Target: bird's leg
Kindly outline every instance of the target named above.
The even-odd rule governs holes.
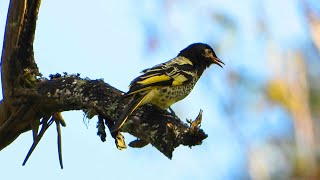
[[[39,133],[34,139],[32,146],[30,148],[22,165],[24,166],[32,153],[39,142],[47,129],[48,129],[51,124],[52,124],[53,120],[52,117],[49,121],[49,117],[43,117],[42,120],[42,125],[41,129]]]
[[[172,108],[170,107],[169,106],[170,113],[176,116],[176,115]]]
[[[171,107],[169,107],[169,110],[172,115],[176,118],[178,119],[178,117]]]

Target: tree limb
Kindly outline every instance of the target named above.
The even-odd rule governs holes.
[[[119,117],[131,98],[122,98],[122,92],[106,83],[101,80],[93,80],[80,78],[79,75],[66,75],[62,76],[59,74],[54,75],[50,79],[39,78],[39,71],[34,59],[33,44],[37,17],[40,4],[40,0],[11,0],[7,20],[2,57],[2,81],[3,95],[4,99],[0,101],[0,151],[12,142],[22,133],[33,129],[34,144],[34,148],[43,134],[38,134],[38,128],[45,125],[44,119],[48,119],[56,117],[58,112],[73,110],[81,110],[92,113],[90,116],[98,115],[99,119],[97,127],[100,138],[104,140],[106,135],[104,123],[109,129]],[[120,131],[127,132],[138,138],[137,142],[141,145],[151,144],[169,158],[172,158],[172,151],[181,144],[189,146],[199,145],[207,136],[199,127],[199,122],[201,119],[201,113],[198,117],[196,122],[190,127],[173,114],[159,109],[151,105],[145,105],[136,110],[120,130]],[[57,125],[60,166],[62,166],[60,125],[65,123],[56,121]],[[111,134],[115,139],[117,147],[120,147],[119,141],[123,136],[119,132]]]
[[[71,76],[39,82],[35,89],[15,89],[17,102],[21,107],[25,107],[24,103],[30,107],[30,102],[36,111],[33,111],[31,117],[42,117],[53,114],[55,112],[86,109],[93,109],[106,120],[116,121],[119,117],[119,115],[124,109],[130,100],[129,98],[122,98],[122,92],[109,85],[100,80],[93,80],[83,79],[77,76]],[[142,140],[151,144],[168,157],[171,158],[173,150],[181,144],[191,146],[200,144],[208,136],[201,130],[195,131],[193,127],[191,131],[189,126],[167,111],[163,111],[151,105],[146,105],[136,110],[121,130],[129,133]],[[10,131],[11,128],[0,129],[0,148],[9,143],[4,143],[11,137],[16,137],[21,132],[32,127],[14,126],[16,121],[12,121],[10,126],[21,127],[21,129],[15,128]],[[25,112],[25,109],[20,110]]]
[[[4,123],[7,119],[17,111],[16,107],[12,105],[12,100],[11,96],[14,92],[14,88],[31,86],[37,75],[39,75],[38,69],[34,59],[33,44],[36,25],[36,21],[41,0],[11,0],[9,6],[4,39],[1,61],[1,71],[3,99],[4,106],[2,110],[3,114],[0,118],[0,125]]]

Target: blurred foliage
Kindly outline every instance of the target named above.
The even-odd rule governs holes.
[[[178,42],[182,42],[187,39],[189,34],[199,33],[203,37],[217,50],[218,54],[229,59],[227,64],[228,68],[224,71],[225,75],[225,82],[221,88],[228,92],[229,97],[224,98],[222,103],[226,105],[224,115],[228,119],[236,135],[248,150],[247,157],[248,164],[247,172],[252,179],[320,179],[320,164],[319,159],[320,145],[320,53],[320,2],[311,0],[299,1],[272,1],[274,6],[270,6],[271,1],[251,1],[246,5],[239,5],[239,9],[223,7],[223,3],[198,3],[194,1],[167,0],[158,8],[164,11],[164,21],[167,22],[166,26],[153,27],[152,19],[146,20],[152,28],[154,33],[147,33],[147,49],[153,52],[162,45],[168,46]],[[284,113],[288,114],[293,128],[291,136],[270,136],[258,144],[250,141],[247,137],[246,132],[239,129],[244,121],[234,121],[240,114],[244,114],[242,119],[253,119],[252,114],[267,112],[273,112],[275,105],[281,108]],[[282,13],[294,14],[290,19],[283,19]],[[295,37],[295,33],[298,33],[299,29],[303,31],[304,37]],[[182,9],[189,6],[193,7],[188,9],[193,16],[188,15]],[[245,18],[242,14],[250,14]],[[165,37],[159,36],[163,32]],[[250,109],[248,106],[255,107]],[[284,24],[289,26],[280,26]],[[187,26],[184,22],[188,22]]]
[[[288,98],[289,93],[290,95],[290,90],[285,81],[277,79],[270,81],[269,84],[267,84],[266,88],[267,94],[271,100],[282,105],[282,106],[287,107],[289,108],[294,101],[290,101],[292,100]]]

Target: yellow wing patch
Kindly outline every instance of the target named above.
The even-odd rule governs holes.
[[[156,76],[150,77],[144,80],[137,82],[138,83],[144,85],[152,84],[157,82],[166,81],[171,79],[169,76],[165,75],[158,75],[160,76]]]
[[[174,77],[174,81],[172,83],[173,87],[174,86],[182,85],[184,81],[185,82],[187,80],[188,80],[184,75],[180,74],[178,76]]]

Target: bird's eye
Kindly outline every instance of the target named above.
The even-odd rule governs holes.
[[[213,55],[212,51],[209,49],[204,49],[203,56],[206,58],[212,57]]]

